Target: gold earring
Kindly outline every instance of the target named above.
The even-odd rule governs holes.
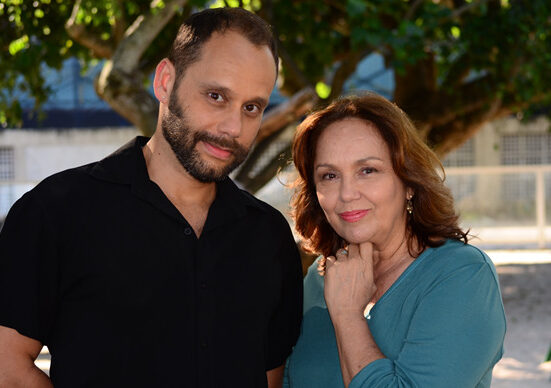
[[[407,199],[406,204],[406,209],[407,213],[411,215],[413,212],[413,205],[411,197]]]

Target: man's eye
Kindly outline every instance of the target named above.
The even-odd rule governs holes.
[[[244,106],[244,110],[248,112],[249,113],[258,113],[261,111],[260,107],[254,104],[248,104]]]
[[[211,98],[216,101],[223,101],[223,97],[218,93],[214,92],[209,92],[208,94],[210,98]]]

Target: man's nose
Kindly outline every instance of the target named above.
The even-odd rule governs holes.
[[[233,108],[230,110],[226,111],[224,115],[222,116],[218,127],[221,134],[229,137],[236,138],[240,136],[242,131],[243,119],[241,109]]]

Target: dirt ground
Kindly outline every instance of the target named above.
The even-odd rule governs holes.
[[[507,332],[505,342],[505,352],[504,356],[494,369],[492,388],[551,388],[551,362],[544,362],[551,345],[551,263],[541,263],[539,264],[498,264],[497,266],[507,319]]]

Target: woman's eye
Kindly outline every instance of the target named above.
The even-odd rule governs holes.
[[[372,174],[370,173],[376,172],[376,169],[369,167],[365,167],[367,168],[363,168],[361,171],[362,174],[367,175]]]
[[[214,92],[209,92],[208,94],[210,98],[218,102],[219,101],[223,101],[223,97],[218,93]]]
[[[332,173],[324,173],[326,174],[322,174],[321,179],[324,180],[332,180],[336,178],[336,174]]]

